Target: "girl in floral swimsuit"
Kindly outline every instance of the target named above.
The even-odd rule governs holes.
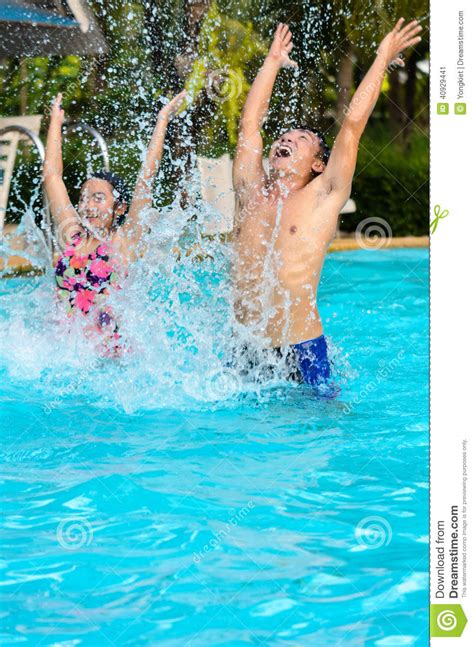
[[[64,120],[64,112],[61,105],[62,95],[58,95],[53,103],[47,141],[43,178],[50,209],[56,228],[56,239],[63,252],[56,265],[56,280],[57,292],[68,316],[79,314],[92,318],[87,329],[102,333],[106,354],[117,354],[120,350],[120,334],[116,318],[107,302],[111,291],[119,288],[127,272],[128,265],[136,259],[143,230],[141,215],[152,203],[152,187],[162,155],[165,135],[169,121],[177,112],[183,103],[186,94],[184,90],[161,109],[141,171],[132,198],[124,181],[116,175],[106,172],[96,173],[83,184],[77,210],[73,207],[63,180],[62,143],[61,131]]]
[[[57,262],[55,273],[57,292],[68,316],[73,316],[74,312],[79,311],[84,315],[93,314],[93,330],[103,335],[103,349],[106,354],[118,355],[123,349],[117,320],[111,308],[106,303],[111,290],[120,289],[121,285],[119,278],[120,269],[114,261],[108,243],[100,243],[94,252],[86,255],[80,253],[80,247],[82,240],[81,234],[77,233],[73,238],[70,245],[67,245],[62,255]]]

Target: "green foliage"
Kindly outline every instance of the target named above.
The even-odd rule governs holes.
[[[341,230],[346,231],[354,231],[358,223],[366,218],[378,217],[387,220],[394,236],[417,235],[427,235],[429,224],[429,166],[427,136],[419,132],[408,142],[408,148],[397,139],[389,144],[390,133],[375,130],[368,133],[362,140],[353,185],[352,197],[356,203],[358,211],[354,214],[347,214],[341,217]]]
[[[229,146],[236,145],[238,124],[246,96],[250,87],[246,73],[249,67],[257,58],[265,55],[267,48],[265,43],[255,30],[251,22],[243,23],[228,17],[219,11],[217,3],[213,1],[201,26],[198,48],[198,56],[193,65],[192,71],[186,82],[186,87],[194,97],[207,86],[214,101],[214,112],[213,119],[206,133],[208,141],[212,141],[214,129],[225,125]]]
[[[213,0],[200,26],[197,43],[187,41],[184,34],[191,24],[195,4],[188,0],[106,0],[90,0],[110,49],[104,57],[57,56],[7,60],[0,63],[0,115],[47,114],[50,103],[57,92],[63,92],[63,104],[69,117],[83,120],[98,128],[111,144],[112,167],[133,181],[139,165],[140,144],[148,138],[162,95],[170,95],[183,81],[176,72],[176,62],[179,57],[193,61],[185,85],[194,96],[200,94],[191,114],[194,121],[192,132],[198,153],[214,157],[233,150],[236,142],[238,123],[245,99],[269,45],[277,21],[290,21],[295,45],[293,56],[299,65],[299,73],[284,69],[278,78],[265,127],[266,145],[285,128],[304,122],[336,135],[336,110],[341,57],[351,55],[354,86],[360,81],[375,53],[379,40],[401,14],[407,19],[427,17],[427,0],[375,0],[371,5],[364,0],[332,0],[324,4],[317,0],[289,3],[278,0]],[[362,142],[354,188],[359,213],[344,218],[343,226],[353,230],[359,220],[376,214],[389,220],[395,234],[426,233],[427,194],[428,139],[419,133],[428,126],[428,77],[418,71],[409,97],[406,83],[400,82],[401,122],[393,116],[393,76],[388,76],[367,133]],[[64,149],[66,178],[73,196],[88,170],[100,164],[94,152],[90,157],[90,142],[76,136]],[[33,159],[26,153],[18,157],[24,167],[15,180],[20,197],[26,202],[31,189],[31,178],[39,175]],[[414,119],[409,137],[392,137],[407,125],[407,99],[411,99]],[[416,61],[427,57],[427,38],[416,49]],[[173,124],[168,141],[182,135]],[[167,182],[166,200],[172,197],[172,183]],[[164,158],[164,170],[168,168],[169,154]]]

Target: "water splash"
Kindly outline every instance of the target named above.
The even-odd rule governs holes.
[[[40,230],[35,226],[32,207],[26,206],[18,230],[29,242],[22,255],[48,275],[38,280],[15,280],[0,299],[3,312],[0,332],[4,333],[4,364],[10,374],[27,381],[36,379],[50,395],[69,385],[74,394],[117,405],[129,411],[156,406],[189,406],[189,402],[210,406],[214,403],[233,402],[247,393],[263,399],[267,389],[282,388],[287,391],[285,357],[275,361],[272,370],[268,370],[265,352],[251,329],[240,326],[233,315],[230,278],[230,249],[217,239],[203,237],[201,231],[208,214],[204,203],[188,198],[199,193],[199,180],[196,174],[186,178],[187,208],[180,207],[184,187],[177,187],[177,197],[170,206],[145,214],[151,230],[144,256],[131,269],[123,289],[110,297],[111,305],[121,318],[121,331],[132,351],[113,361],[100,359],[87,339],[81,319],[66,324],[55,301],[50,257]],[[99,92],[91,106],[85,106],[84,116],[106,136],[113,132],[116,137],[110,148],[112,156],[129,177],[136,176],[137,159],[144,154],[154,113],[164,99],[163,85],[164,75],[157,75],[151,60],[155,35],[148,30],[153,21],[147,21],[134,50],[128,41],[141,19],[132,7],[98,1],[99,16],[107,18],[106,31],[116,35],[109,54],[93,62],[82,60],[79,79],[71,89],[71,97],[89,84],[107,83],[107,98],[102,106]],[[320,35],[327,27],[322,11],[305,2],[297,12],[288,15],[300,46],[300,63],[311,61]],[[275,99],[286,99],[279,108],[274,101],[273,126],[286,126],[301,102],[302,73],[297,72],[275,88]],[[159,14],[162,42],[171,60],[178,53],[167,49],[187,36],[166,6]],[[272,252],[277,234],[278,220],[270,246],[265,271],[267,289],[262,292],[265,318],[272,316],[271,292],[279,261]],[[181,146],[190,152],[192,166],[196,160],[196,143],[191,136],[193,121],[189,112],[180,118]],[[264,40],[271,37],[277,17],[262,11],[254,24]],[[163,166],[176,175],[183,174],[185,159],[174,159],[173,151],[168,147]],[[246,10],[238,3],[229,3],[225,10],[228,20],[247,20]],[[249,369],[238,352],[239,345],[253,345],[256,360]],[[97,164],[97,154],[85,139],[85,166],[89,173]],[[67,181],[76,190],[85,176],[72,166]],[[114,133],[115,122],[134,135],[125,139]],[[167,192],[166,172],[160,172],[159,197]],[[157,18],[156,7],[147,1],[142,9]],[[0,247],[0,255],[5,258],[11,250],[7,242]],[[121,44],[127,38],[127,56],[121,56]],[[337,37],[325,35],[325,43]]]
[[[8,262],[11,257],[17,255],[29,262],[34,269],[40,271],[46,271],[51,268],[52,260],[52,256],[43,231],[35,224],[35,214],[31,206],[26,206],[24,214],[15,230],[0,237],[0,259],[2,263],[3,270],[0,271],[0,276],[11,271],[8,267]]]
[[[130,350],[117,359],[104,359],[98,354],[86,328],[87,317],[66,318],[56,300],[51,269],[44,276],[34,279],[11,279],[5,282],[7,290],[0,298],[0,334],[3,340],[2,363],[12,378],[41,389],[46,407],[52,408],[57,399],[78,397],[105,407],[117,407],[128,412],[164,407],[183,408],[195,407],[236,406],[245,396],[265,400],[276,388],[283,398],[291,387],[285,380],[288,371],[284,357],[273,361],[270,369],[266,351],[252,335],[252,331],[241,326],[235,320],[232,304],[230,278],[230,249],[217,238],[207,238],[200,235],[199,209],[183,210],[177,201],[161,211],[151,210],[146,216],[154,225],[147,239],[146,253],[131,268],[122,289],[111,293],[109,303],[120,322],[121,335]],[[251,367],[238,349],[251,342],[254,355]]]

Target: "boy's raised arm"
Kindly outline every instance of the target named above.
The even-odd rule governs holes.
[[[404,20],[402,17],[396,24],[393,30],[388,33],[382,41],[378,49],[377,55],[372,65],[355,92],[349,105],[343,122],[334,144],[327,167],[323,174],[324,180],[330,190],[340,193],[341,205],[345,203],[350,194],[353,175],[355,170],[359,142],[371,114],[380,95],[383,80],[388,67],[393,63],[403,66],[403,60],[399,57],[403,51],[419,42],[422,38],[418,35],[422,28],[417,21],[413,21],[403,27]]]
[[[247,97],[240,122],[238,143],[233,166],[234,187],[237,191],[245,181],[260,180],[264,175],[262,163],[262,155],[263,143],[260,131],[263,125],[268,109],[275,81],[279,71],[283,67],[297,67],[296,63],[288,57],[293,47],[292,36],[288,26],[284,24],[278,24],[270,50],[252,85]]]

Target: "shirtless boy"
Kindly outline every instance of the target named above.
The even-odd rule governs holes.
[[[318,286],[327,249],[334,236],[340,211],[350,195],[359,142],[379,95],[387,67],[393,63],[403,65],[401,53],[421,40],[419,34],[421,28],[416,20],[405,25],[402,17],[380,43],[375,60],[353,96],[331,152],[320,133],[306,128],[287,130],[272,144],[269,155],[269,174],[263,168],[263,141],[260,131],[265,119],[277,74],[281,68],[297,66],[289,57],[293,46],[291,33],[287,25],[278,25],[271,48],[249,92],[241,118],[238,144],[233,166],[233,180],[236,197],[236,214],[233,233],[234,261],[233,267],[234,305],[236,319],[260,344],[290,360],[293,376],[313,386],[326,382],[330,375],[326,341],[316,302]]]

